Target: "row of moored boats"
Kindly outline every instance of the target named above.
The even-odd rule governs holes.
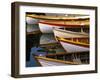
[[[55,39],[60,43],[67,53],[71,53],[84,52],[89,52],[89,25],[90,21],[89,16],[85,17],[84,16],[82,17],[83,16],[79,17],[67,17],[61,16],[63,17],[59,16],[58,17],[56,16],[52,16],[36,15],[27,15],[27,18],[26,19],[28,24],[38,24],[39,28],[42,33],[54,33]],[[37,57],[39,58],[37,59],[43,59],[41,58]],[[42,61],[43,63],[43,60]]]

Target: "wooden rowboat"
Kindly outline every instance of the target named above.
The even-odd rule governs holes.
[[[89,51],[89,32],[88,31],[84,32],[83,31],[83,30],[78,32],[72,31],[61,29],[56,29],[56,28],[52,31],[54,31],[54,34],[56,39],[62,46],[66,51],[67,52],[76,52]]]
[[[77,21],[64,21],[58,20],[60,21],[54,20],[40,20],[39,24],[38,22],[40,30],[42,33],[53,33],[53,29],[56,28],[89,28],[89,20]]]
[[[67,21],[59,20],[40,20],[40,22],[39,23],[51,25],[55,26],[59,26],[70,27],[74,27],[72,28],[77,27],[89,27],[90,21],[89,23],[89,19],[87,20],[76,20],[78,21],[71,20],[69,21],[65,20]]]
[[[68,16],[62,15],[64,16],[60,15],[62,16],[58,15],[52,15],[54,16],[50,15],[40,15],[32,14],[28,14],[25,16],[38,19],[51,20],[76,20],[74,21],[81,20],[88,20],[89,18],[89,16],[84,16],[76,17]]]
[[[35,58],[41,66],[61,66],[66,65],[64,66],[69,65],[74,65],[85,64],[89,64],[89,52],[79,52],[75,53],[62,53],[52,54],[48,54],[44,56],[35,56]],[[83,55],[84,55],[84,56],[83,57]]]
[[[57,66],[70,65],[77,65],[79,63],[77,62],[65,61],[55,59],[43,57],[39,56],[35,56],[35,57],[37,60],[41,65],[42,66]]]
[[[77,29],[73,28],[69,28],[71,29],[65,28],[67,29],[61,28],[62,29],[58,28],[54,28],[53,30],[55,37],[68,38],[88,38],[89,36],[89,32],[88,28],[84,28],[84,31],[83,28],[75,28]],[[76,31],[77,31],[77,32],[76,33]]]
[[[89,38],[61,38],[57,37],[57,39],[62,46],[66,51],[67,52],[76,52],[89,51]]]

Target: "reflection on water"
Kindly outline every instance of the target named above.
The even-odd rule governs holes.
[[[41,35],[40,34],[36,35],[34,35],[30,34],[32,35],[27,35],[26,38],[26,61],[29,61],[30,59],[30,52],[32,47],[40,45],[39,44],[39,40]]]
[[[33,56],[33,55],[44,56],[48,54],[53,54],[65,52],[61,45],[59,45],[55,39],[53,34],[51,33],[49,34],[35,34],[27,35],[26,38],[26,67],[30,67],[39,66],[39,65]]]
[[[27,32],[29,32],[38,31],[39,29],[38,24],[26,24],[27,28]]]
[[[44,44],[55,43],[57,42],[54,37],[54,34],[52,33],[47,33],[49,34],[46,33],[44,34],[42,34],[40,40],[40,44]]]

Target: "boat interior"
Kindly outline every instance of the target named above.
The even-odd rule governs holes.
[[[66,53],[68,54],[64,53],[52,54],[48,54],[44,57],[45,56],[36,56],[34,57],[38,60],[43,60],[47,61],[48,65],[49,63],[50,62],[63,63],[63,64],[72,65],[76,65],[85,64],[89,64],[89,57],[88,59],[89,55],[89,52],[81,52],[81,55],[78,51],[77,53]],[[42,61],[42,63],[43,63],[43,62]],[[41,66],[42,66],[42,65],[41,64]]]
[[[56,37],[58,41],[61,41],[67,43],[73,44],[85,47],[88,47],[89,49],[89,38],[66,38]]]

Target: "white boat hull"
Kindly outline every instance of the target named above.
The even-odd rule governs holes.
[[[61,26],[56,26],[47,24],[39,23],[39,27],[41,32],[44,33],[53,33],[54,26],[55,27],[61,28],[59,27]]]
[[[89,34],[85,33],[78,32],[74,32],[66,30],[56,29],[52,30],[54,31],[54,35],[57,37],[66,38],[79,38],[84,37],[82,38],[86,37],[89,37]]]
[[[66,52],[70,52],[68,53],[73,52],[80,52],[89,51],[89,48],[87,47],[85,47],[77,45],[71,44],[66,42],[60,41],[61,44],[66,51]]]
[[[41,65],[45,67],[48,66],[57,66],[68,65],[66,64],[57,62],[44,60],[40,59],[38,60]]]

